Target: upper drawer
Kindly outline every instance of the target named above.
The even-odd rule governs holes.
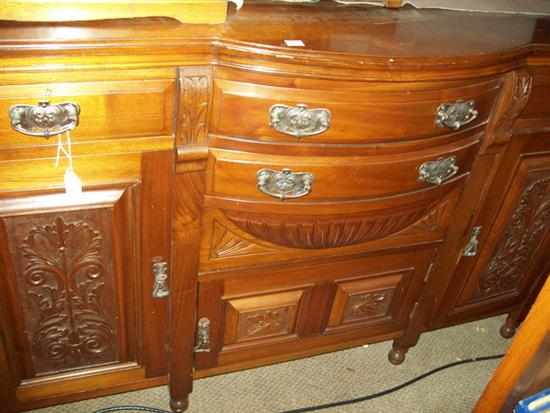
[[[428,150],[405,154],[382,156],[312,157],[262,155],[222,150],[212,150],[210,161],[210,178],[207,185],[207,194],[240,199],[255,199],[266,201],[277,199],[308,202],[375,198],[407,193],[453,181],[469,172],[476,154],[479,141],[474,137],[459,144],[447,145]]]
[[[358,143],[387,142],[441,135],[453,131],[455,126],[462,129],[482,124],[487,121],[501,83],[495,80],[474,84],[437,89],[424,90],[420,89],[408,90],[389,90],[380,91],[350,90],[346,91],[279,87],[217,79],[214,83],[214,96],[211,131],[214,134],[240,137],[267,141],[317,143]],[[446,115],[449,126],[442,124]],[[452,123],[455,116],[459,123]]]
[[[147,136],[164,136],[172,133],[174,97],[174,81],[170,79],[141,80],[131,80],[59,83],[9,86],[0,86],[0,148],[34,145],[45,145],[55,143],[50,139],[26,135],[25,131],[40,135],[45,130],[55,131],[64,129],[59,124],[79,123],[71,132],[74,141],[79,141]],[[15,123],[20,123],[17,132],[12,125],[14,116],[19,117]],[[79,108],[78,120],[74,122],[75,113]],[[41,107],[39,102],[49,102],[49,106],[43,103]],[[11,110],[16,106],[20,107],[18,111]],[[63,106],[64,102],[72,104]]]

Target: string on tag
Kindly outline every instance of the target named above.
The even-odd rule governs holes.
[[[62,134],[57,135],[57,146],[55,167],[58,168],[62,155],[67,159],[68,163],[64,176],[65,192],[69,195],[79,195],[82,191],[82,185],[80,179],[75,173],[73,168],[72,145],[70,131],[65,132],[66,142],[66,148],[63,143]]]

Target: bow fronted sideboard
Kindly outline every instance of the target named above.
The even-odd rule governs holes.
[[[511,338],[550,272],[550,267],[550,132],[550,20],[543,18],[410,9],[390,10],[322,2],[311,6],[251,2],[222,25],[187,25],[161,17],[69,23],[0,22],[0,394],[0,401],[8,413],[169,383],[173,411],[187,408],[194,379],[385,340],[394,340],[389,362],[399,364],[425,331],[501,314],[509,314],[501,334]]]

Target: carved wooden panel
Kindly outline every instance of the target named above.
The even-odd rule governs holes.
[[[133,189],[85,192],[79,199],[72,199],[63,194],[31,197],[22,200],[10,199],[0,201],[0,218],[4,224],[8,244],[3,253],[10,263],[9,283],[12,291],[11,299],[18,325],[18,339],[25,350],[25,377],[29,378],[87,367],[123,362],[134,359],[136,350],[136,313],[133,294],[126,288],[134,288],[136,267],[131,255],[133,248],[130,243],[134,233]]]
[[[507,225],[505,232],[496,249],[485,272],[479,277],[478,296],[483,298],[516,290],[530,268],[530,262],[550,228],[550,175],[547,170],[545,176],[538,173],[533,173],[528,180],[515,209]]]
[[[352,324],[360,324],[376,322],[387,320],[392,318],[392,307],[395,302],[399,300],[400,288],[402,288],[402,281],[411,276],[412,271],[404,271],[404,272],[359,278],[337,282],[337,288],[335,297],[328,324],[328,328]]]
[[[288,261],[305,256],[314,257],[326,256],[327,253],[340,254],[352,254],[366,251],[400,247],[413,244],[442,241],[462,188],[458,187],[450,191],[444,187],[438,197],[428,193],[428,200],[419,202],[416,194],[399,205],[396,199],[365,205],[361,203],[356,204],[336,203],[328,209],[325,205],[313,205],[301,210],[292,209],[293,205],[285,204],[274,213],[275,206],[271,204],[261,205],[235,205],[227,204],[227,209],[206,209],[202,222],[201,255],[201,274],[226,268],[264,263]],[[368,222],[378,219],[382,222],[385,216],[395,213],[400,214],[412,210],[413,215],[419,214],[420,218],[404,228],[380,225],[371,227],[373,232],[369,233],[365,223],[365,233],[353,232],[353,227],[343,225],[346,221],[361,218]],[[255,220],[254,233],[246,228],[248,216]],[[243,217],[243,225],[238,225],[228,217]],[[334,231],[334,236],[328,236],[320,230]],[[380,238],[372,238],[394,230],[397,231]],[[313,225],[317,222],[322,223],[317,228]],[[335,231],[340,224],[341,232]],[[213,205],[220,205],[217,200]],[[330,251],[332,247],[339,248]]]
[[[271,293],[248,297],[228,299],[226,305],[226,327],[224,343],[227,345],[246,342],[253,340],[260,340],[288,336],[294,334],[299,307],[303,294],[303,290],[296,290]]]
[[[114,361],[118,358],[116,320],[118,316],[116,301],[116,286],[112,265],[112,246],[109,210],[88,210],[90,211],[54,213],[30,217],[24,216],[11,219],[10,247],[18,262],[17,286],[19,299],[25,308],[25,331],[32,348],[33,363],[37,374]]]
[[[206,67],[179,68],[178,87],[178,92],[179,100],[176,133],[176,143],[178,146],[190,144],[205,144],[208,131],[208,113],[211,90],[211,70]]]
[[[352,216],[337,215],[319,216],[312,215],[308,216],[267,215],[250,212],[224,211],[228,219],[242,230],[262,240],[286,247],[305,249],[321,249],[347,246],[384,238],[410,230],[416,233],[440,230],[444,221],[447,217],[449,205],[446,201],[438,205],[421,206],[414,209],[399,210],[389,209],[383,212]]]

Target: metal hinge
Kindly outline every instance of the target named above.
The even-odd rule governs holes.
[[[210,319],[203,317],[198,322],[197,328],[196,343],[194,348],[194,352],[211,352],[210,345]]]
[[[478,252],[479,242],[478,236],[479,237],[482,226],[476,226],[472,228],[472,229],[469,240],[463,251],[463,256],[469,257],[474,256],[476,256]]]
[[[154,257],[152,265],[152,270],[154,278],[154,282],[152,294],[153,298],[164,298],[169,295],[168,278],[168,263],[160,257]]]

